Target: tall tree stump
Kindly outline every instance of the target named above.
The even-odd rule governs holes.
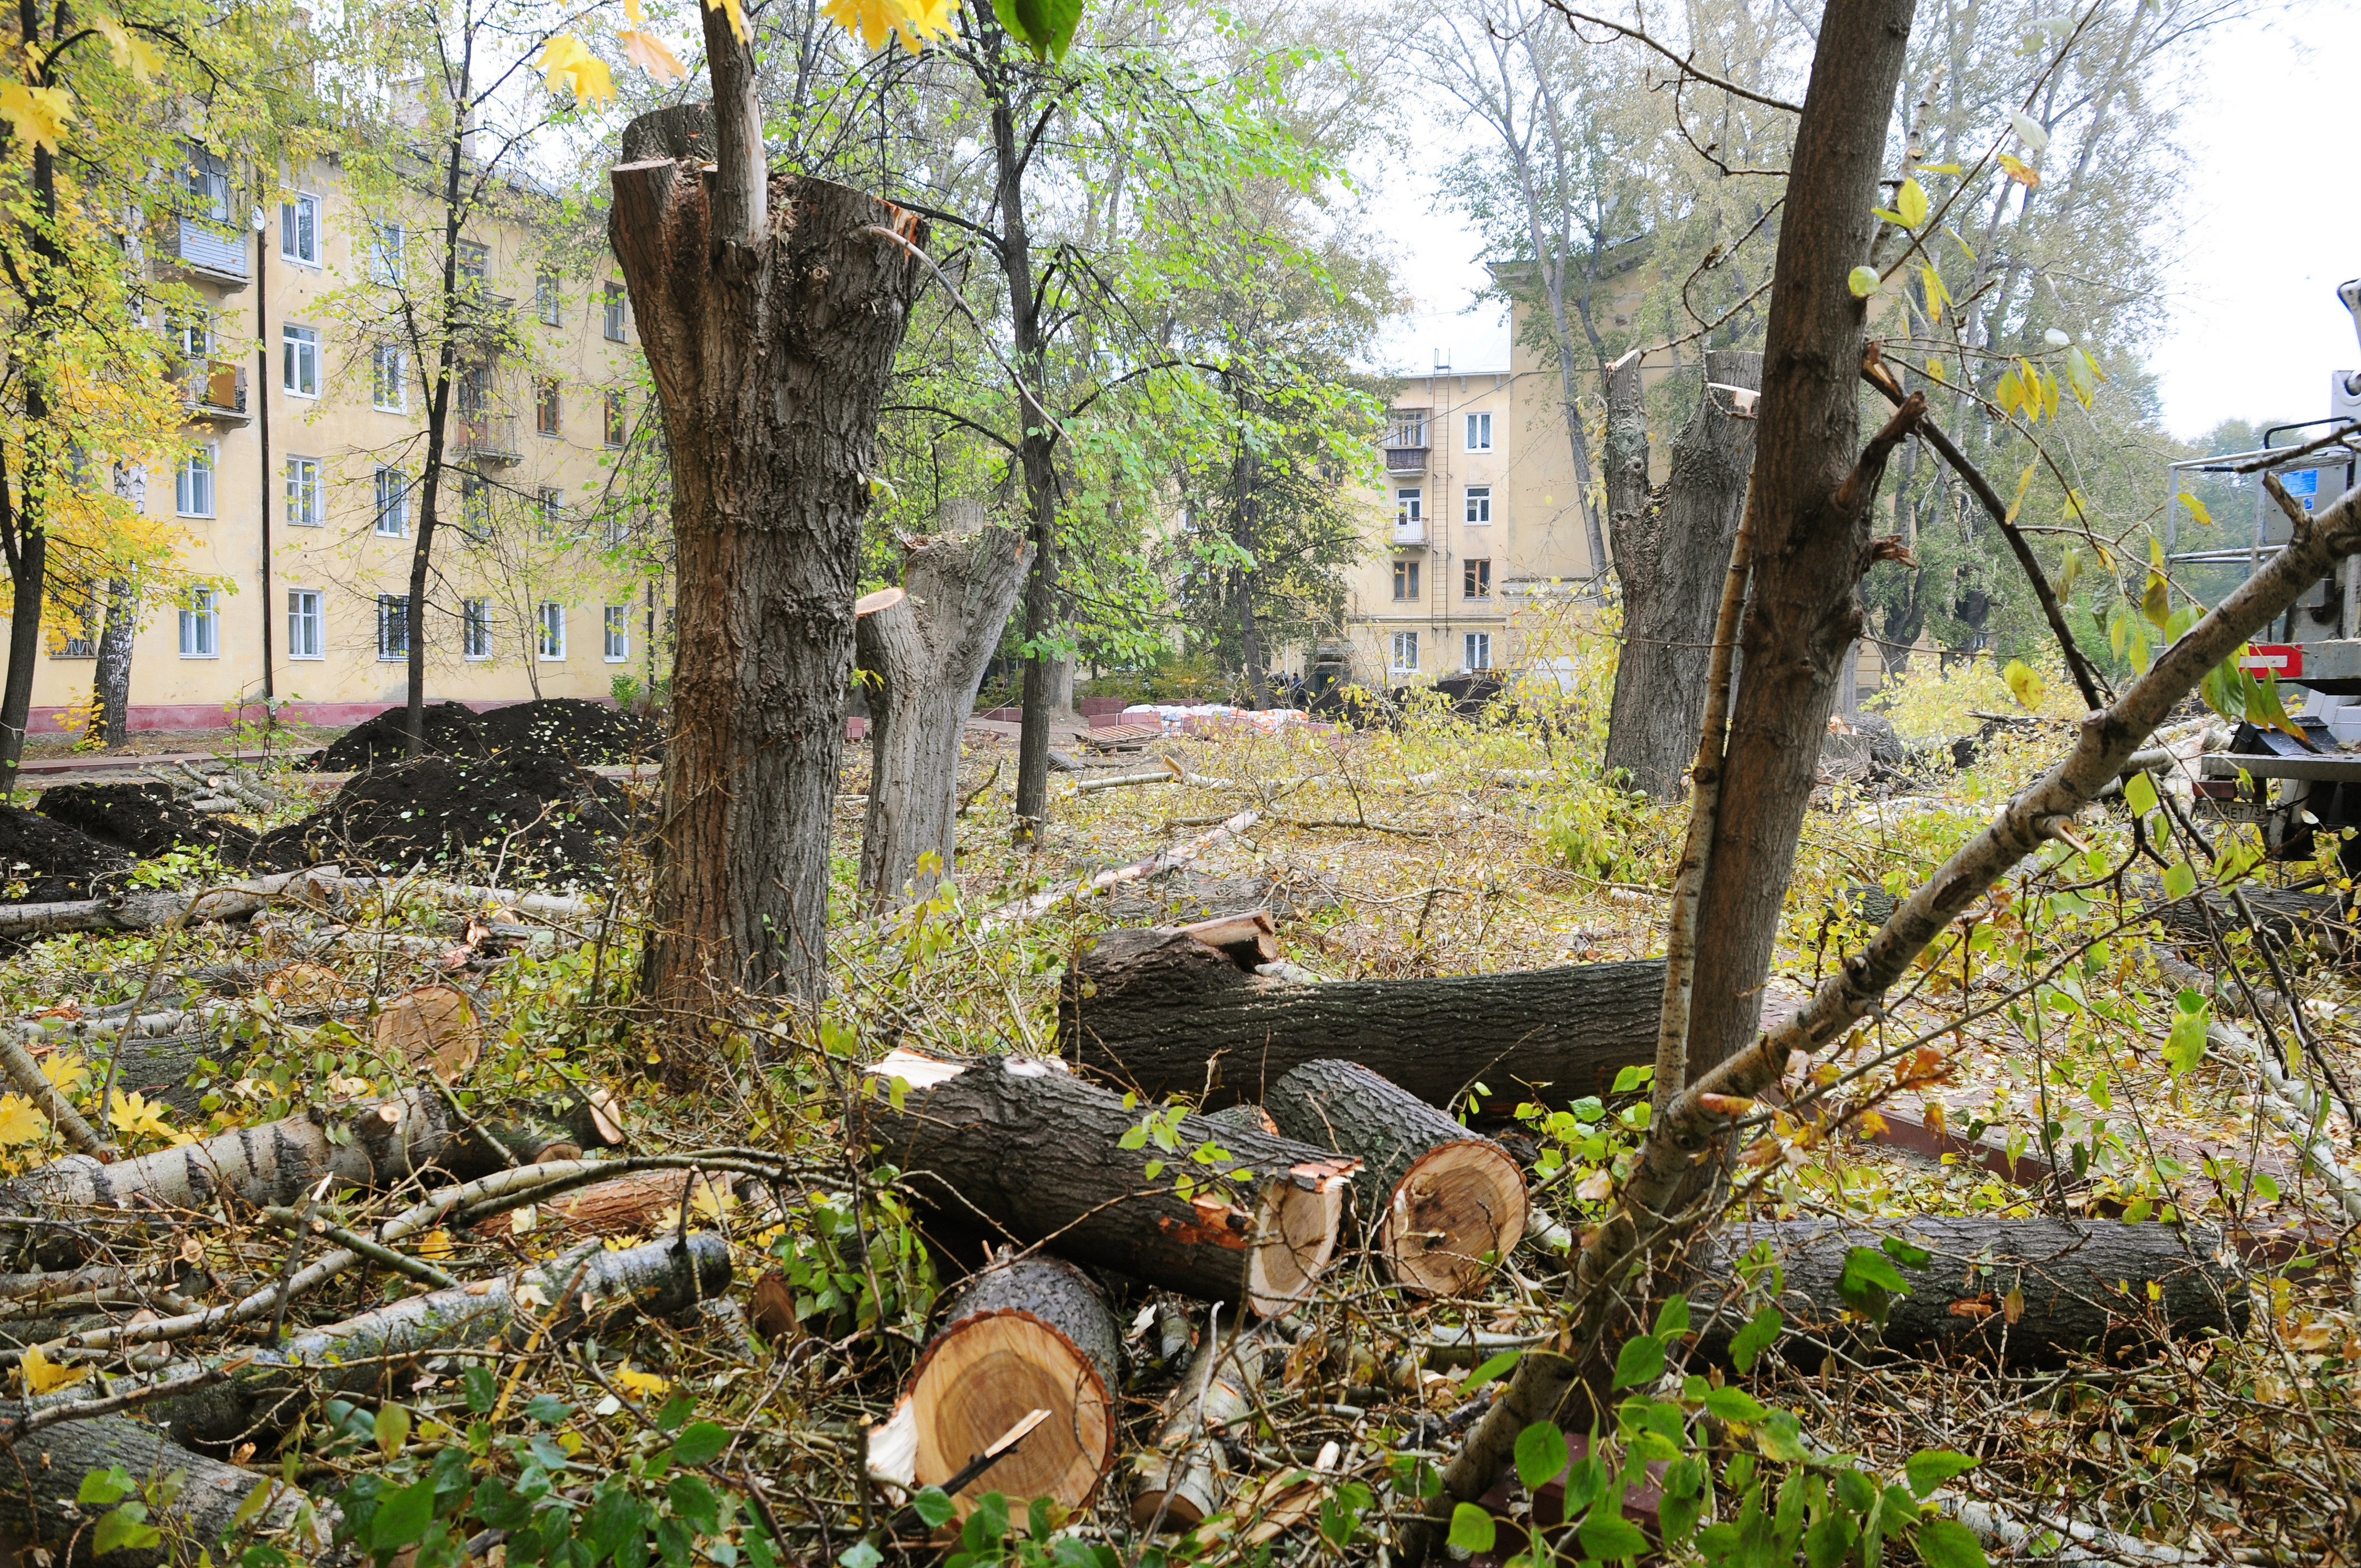
[[[1157,1107],[1127,1108],[1122,1097],[1074,1077],[1059,1063],[1003,1056],[973,1061],[943,1060],[904,1050],[873,1066],[862,1105],[864,1138],[902,1172],[901,1184],[919,1204],[957,1229],[981,1221],[996,1229],[999,1239],[1113,1270],[1199,1299],[1237,1300],[1264,1316],[1282,1313],[1306,1298],[1334,1251],[1346,1185],[1359,1162],[1325,1149]],[[1222,1151],[1219,1158],[1198,1159],[1209,1144]]]
[[[1527,1194],[1523,1175],[1510,1154],[1389,1081],[1352,1062],[1325,1058],[1304,1063],[1278,1080],[1263,1107],[1283,1135],[1359,1157],[1363,1164],[1353,1185],[1360,1223],[1397,1284],[1422,1294],[1464,1295],[1518,1244],[1527,1219]]]
[[[676,646],[642,994],[664,1017],[706,1018],[736,989],[817,996],[825,990],[829,842],[843,737],[842,700],[851,666],[861,518],[867,504],[882,395],[919,284],[925,226],[912,214],[843,185],[764,171],[748,46],[708,15],[707,37],[719,110],[660,111],[696,123],[676,137],[642,124],[626,143],[691,152],[626,163],[613,170],[609,226],[663,414],[673,475]],[[678,1083],[699,1076],[704,1030],[683,1028],[666,1048],[665,1077]],[[711,126],[715,162],[698,160],[691,144]]]
[[[862,902],[873,908],[890,905],[905,894],[922,900],[954,866],[959,763],[963,732],[979,683],[1010,615],[1033,552],[1019,532],[1000,526],[923,542],[907,555],[902,596],[858,620],[855,659],[867,685],[873,762],[859,880]],[[939,872],[920,872],[918,861],[929,850],[939,858]]]
[[[983,1494],[996,1491],[1015,1499],[1051,1497],[1071,1511],[1085,1508],[1116,1456],[1121,1332],[1096,1288],[1081,1271],[1054,1258],[1027,1257],[984,1269],[960,1287],[891,1418],[872,1438],[871,1467],[917,1486],[944,1485],[1036,1409],[1049,1412],[1007,1455],[953,1496],[962,1517]]]

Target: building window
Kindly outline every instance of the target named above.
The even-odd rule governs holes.
[[[320,203],[316,196],[298,192],[281,203],[280,220],[282,258],[289,261],[313,267],[320,266],[319,228]]]
[[[324,523],[324,467],[321,460],[303,457],[288,457],[285,466],[287,521],[293,526],[316,527]]]
[[[50,653],[51,657],[94,658],[102,628],[100,596],[89,583],[52,582],[50,598],[63,618],[50,627]]]
[[[324,658],[320,590],[291,589],[287,593],[288,638],[287,657],[297,660],[316,660]]]
[[[1491,486],[1467,486],[1466,492],[1465,521],[1470,525],[1484,525],[1491,522]]]
[[[1470,452],[1488,452],[1492,450],[1492,415],[1488,412],[1472,412],[1466,415],[1466,449]]]
[[[539,536],[545,541],[555,541],[565,534],[564,492],[560,489],[544,486],[538,488],[537,499],[539,520]]]
[[[372,281],[384,286],[398,285],[401,280],[406,247],[406,230],[401,223],[373,223],[369,226],[370,275]]]
[[[1419,667],[1419,634],[1414,631],[1398,631],[1390,634],[1389,670],[1398,673],[1416,672]]]
[[[536,310],[539,320],[544,324],[555,326],[560,324],[562,309],[559,280],[555,274],[544,270],[536,275]]]
[[[398,469],[379,466],[374,475],[374,532],[380,537],[398,538],[406,537],[408,488],[404,475]]]
[[[625,394],[619,390],[610,390],[604,395],[604,443],[609,448],[620,448],[626,444],[627,425]]]
[[[492,369],[489,366],[478,363],[462,367],[456,386],[458,412],[463,420],[480,420],[489,412]]]
[[[217,453],[211,444],[189,449],[176,469],[176,512],[183,517],[212,518],[214,514],[214,484]]]
[[[1483,671],[1491,669],[1491,640],[1489,632],[1468,632],[1464,634],[1464,668],[1469,671]]]
[[[219,615],[215,591],[205,587],[192,590],[179,613],[180,655],[183,658],[214,658],[219,656]]]
[[[469,598],[463,601],[463,656],[470,660],[487,660],[492,656],[491,613],[489,600],[484,598]]]
[[[604,658],[607,663],[620,663],[625,661],[629,655],[628,616],[629,606],[610,605],[603,608]]]
[[[397,345],[380,345],[374,349],[372,356],[372,401],[375,408],[382,411],[406,412],[406,353]]]
[[[626,341],[627,295],[624,284],[617,280],[605,283],[603,331],[607,341],[621,343]]]
[[[202,312],[187,316],[175,316],[172,320],[172,331],[183,358],[202,361],[211,356],[213,341],[209,313]]]
[[[218,224],[228,222],[229,179],[226,166],[217,155],[200,148],[192,148],[181,175],[183,192],[182,212],[187,215]]]
[[[319,338],[317,329],[291,324],[282,326],[282,370],[283,389],[288,394],[306,398],[317,398],[320,394]]]
[[[377,599],[377,656],[381,663],[406,660],[410,650],[409,606],[405,595],[379,594]]]
[[[1405,448],[1422,448],[1426,446],[1426,410],[1393,411],[1390,415],[1391,423],[1387,441],[1389,446]]]
[[[1422,520],[1422,490],[1418,488],[1402,488],[1397,489],[1397,524],[1416,522]]]
[[[544,601],[539,607],[539,657],[544,661],[563,661],[566,657],[566,610],[564,606],[555,601]]]
[[[1392,563],[1392,597],[1397,601],[1418,601],[1421,597],[1421,564],[1415,560],[1399,559]]]
[[[1486,599],[1490,598],[1492,589],[1491,576],[1491,561],[1488,558],[1466,559],[1463,564],[1463,597],[1469,599]]]
[[[455,253],[456,269],[463,286],[471,285],[480,290],[487,281],[489,268],[489,248],[481,243],[461,240],[456,243]]]
[[[536,432],[542,436],[555,438],[562,435],[562,400],[560,383],[555,379],[537,380],[535,387]]]

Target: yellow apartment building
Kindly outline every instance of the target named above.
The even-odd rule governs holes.
[[[176,213],[162,220],[150,252],[159,274],[191,282],[210,308],[203,318],[160,323],[183,356],[187,446],[175,473],[133,477],[133,499],[149,513],[166,508],[193,539],[188,567],[225,584],[183,604],[151,604],[135,645],[128,710],[133,729],[224,726],[236,707],[275,696],[311,723],[350,724],[403,698],[409,630],[404,604],[425,449],[425,388],[411,354],[370,326],[348,288],[367,267],[371,286],[427,291],[440,286],[440,208],[427,198],[357,212],[332,161],[281,170],[272,190],[193,151]],[[603,247],[555,247],[520,223],[501,222],[467,236],[459,266],[498,348],[463,371],[455,397],[425,638],[429,698],[485,706],[541,696],[607,697],[618,672],[645,676],[655,623],[651,593],[632,573],[602,563],[618,524],[601,500],[637,411],[629,405],[636,356],[626,292],[612,268],[553,267],[551,255],[605,255]],[[82,626],[52,614],[28,733],[54,734],[93,687],[102,594],[94,584]]]

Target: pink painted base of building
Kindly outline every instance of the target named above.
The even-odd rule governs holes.
[[[221,729],[230,728],[234,716],[225,704],[168,705],[131,705],[126,713],[127,729],[132,731]],[[282,719],[322,728],[350,728],[400,705],[379,702],[290,702],[280,709]],[[77,710],[60,707],[35,707],[29,711],[27,736],[38,737],[67,732],[69,717]],[[531,698],[489,700],[464,704],[478,713],[533,700]],[[242,706],[235,717],[259,724],[267,713],[261,703]],[[591,698],[604,706],[612,706],[611,699]],[[430,705],[445,700],[429,697]]]

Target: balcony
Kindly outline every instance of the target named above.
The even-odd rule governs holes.
[[[1426,470],[1429,449],[1423,444],[1412,446],[1388,446],[1385,450],[1387,473],[1396,475],[1422,473]]]
[[[184,402],[193,419],[226,425],[244,425],[249,419],[247,401],[247,368],[242,364],[214,359],[196,360],[183,361],[181,376]]]
[[[1423,547],[1427,542],[1427,534],[1423,519],[1419,517],[1404,518],[1398,516],[1393,525],[1391,543],[1398,547]]]
[[[177,239],[174,254],[180,265],[201,278],[238,291],[246,288],[250,280],[249,251],[244,236],[234,230],[225,235],[195,219],[182,215],[177,219]]]
[[[456,426],[456,446],[458,458],[492,466],[508,466],[522,461],[516,415],[497,413],[462,413]]]

